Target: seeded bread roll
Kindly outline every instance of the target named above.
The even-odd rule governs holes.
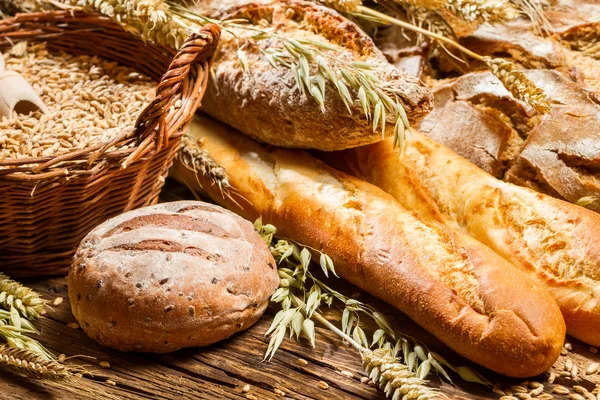
[[[335,166],[371,182],[391,194],[407,208],[417,213],[422,220],[436,223],[441,222],[454,229],[461,230],[489,247],[548,288],[560,307],[570,335],[594,346],[600,345],[600,214],[528,189],[498,180],[447,148],[414,131],[401,159],[390,141],[326,156]]]
[[[221,19],[245,19],[253,24],[275,29],[278,37],[261,40],[249,39],[258,32],[228,27],[223,33],[219,47],[215,54],[213,82],[209,84],[202,102],[202,111],[260,141],[280,147],[309,148],[328,151],[350,148],[379,141],[383,137],[380,128],[373,132],[372,123],[363,116],[362,106],[355,100],[350,114],[327,73],[324,82],[325,98],[323,111],[310,93],[305,93],[297,86],[293,70],[284,66],[273,67],[264,55],[270,52],[287,55],[281,38],[305,42],[321,42],[330,48],[317,48],[321,59],[329,63],[332,74],[349,88],[352,99],[358,99],[357,91],[340,73],[341,68],[349,70],[354,63],[369,64],[373,69],[367,73],[386,83],[388,100],[396,99],[404,107],[411,123],[415,123],[431,110],[433,99],[430,91],[422,81],[398,70],[389,64],[370,38],[356,25],[333,10],[311,2],[295,0],[267,1],[226,1],[228,2],[202,1],[196,3],[196,11]],[[311,61],[311,86],[318,87],[316,63]],[[392,113],[388,111],[388,122],[385,136],[392,136],[394,128]],[[239,53],[245,54],[247,67],[245,72],[240,61]],[[375,106],[375,99],[369,91],[371,106]],[[238,51],[241,43],[244,47]]]
[[[253,325],[266,309],[269,297],[278,286],[279,281],[275,263],[268,248],[249,222],[218,206],[195,201],[181,201],[148,207],[128,212],[107,221],[90,232],[79,246],[68,278],[69,296],[73,313],[86,334],[103,345],[124,351],[167,353],[186,347],[204,346],[226,338]]]
[[[488,248],[465,235],[446,228],[440,224],[426,225],[382,190],[364,181],[332,169],[305,152],[278,149],[263,146],[217,122],[204,118],[200,124],[192,122],[192,133],[203,151],[203,158],[211,157],[212,168],[223,168],[233,188],[225,197],[209,176],[197,175],[178,161],[172,174],[200,191],[202,187],[216,201],[251,220],[262,215],[264,221],[275,225],[281,235],[326,253],[333,259],[337,271],[342,277],[399,309],[460,354],[492,370],[511,376],[533,376],[549,368],[557,358],[564,342],[565,326],[558,307],[547,292]]]

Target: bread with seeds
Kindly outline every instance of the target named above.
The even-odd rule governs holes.
[[[426,225],[389,195],[367,182],[334,170],[303,151],[278,149],[264,146],[217,122],[206,118],[192,123],[192,133],[206,156],[226,171],[231,189],[226,197],[208,175],[196,174],[179,161],[172,172],[176,178],[194,184],[193,189],[199,192],[203,188],[214,200],[250,220],[262,216],[264,222],[274,224],[281,235],[323,252],[331,257],[340,276],[399,309],[460,354],[494,371],[511,376],[533,376],[548,369],[559,355],[564,340],[565,326],[559,310],[547,291],[485,246],[467,236],[438,224]]]
[[[147,207],[128,212],[107,221],[89,233],[78,248],[68,280],[69,296],[73,313],[86,334],[103,345],[124,351],[167,353],[186,347],[204,346],[226,338],[253,325],[264,312],[270,296],[280,284],[275,262],[268,247],[249,222],[218,206],[194,201],[180,201]]]
[[[391,194],[407,208],[415,212],[423,221],[434,224],[441,223],[467,234],[488,246],[508,261],[547,287],[560,307],[570,335],[592,345],[600,346],[600,214],[529,189],[498,180],[447,148],[414,131],[407,143],[401,160],[390,141],[326,156],[333,165],[374,184]]]
[[[431,91],[420,80],[394,68],[376,47],[370,37],[352,22],[330,9],[310,2],[297,0],[276,1],[199,2],[195,7],[196,11],[221,19],[243,19],[274,34],[267,38],[253,39],[257,32],[233,27],[224,30],[220,45],[215,56],[213,80],[203,98],[202,111],[260,141],[281,147],[308,148],[328,151],[349,148],[376,142],[394,133],[395,111],[390,111],[396,101],[404,108],[411,123],[417,123],[432,107]],[[372,122],[366,119],[359,97],[365,100],[369,114],[373,117],[376,104],[381,100],[388,110],[385,115],[387,122],[384,135],[380,126],[374,131]],[[366,90],[364,95],[358,92],[365,80],[375,81],[381,92]],[[342,99],[340,89],[332,83],[332,74],[348,91],[348,108]],[[308,59],[307,74],[302,73],[302,63],[288,56],[292,51]],[[274,66],[276,58],[298,66],[298,71],[283,65]],[[322,70],[319,79],[318,60],[329,66],[330,74]],[[307,83],[311,90],[298,88],[297,80]],[[347,80],[342,73],[354,69],[356,73]],[[324,98],[322,108],[318,100],[319,96]]]

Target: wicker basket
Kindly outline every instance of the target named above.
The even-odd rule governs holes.
[[[0,21],[0,50],[20,41],[45,41],[50,50],[63,50],[70,53],[97,55],[133,68],[159,81],[155,99],[139,116],[133,133],[129,130],[110,142],[56,157],[43,157],[32,159],[6,160],[0,163],[0,173],[0,270],[17,277],[65,274],[68,270],[72,256],[81,239],[94,227],[109,218],[131,209],[155,203],[179,146],[181,138],[199,104],[207,84],[211,57],[220,36],[220,29],[215,25],[207,25],[200,33],[190,36],[178,53],[167,47],[145,43],[110,20],[102,16],[80,12],[57,11],[44,13],[24,14]],[[177,108],[171,106],[179,99],[182,106]]]

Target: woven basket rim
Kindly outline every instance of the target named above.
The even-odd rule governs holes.
[[[209,73],[200,74],[203,81],[193,81],[199,74],[194,68],[207,71],[220,36],[220,28],[215,25],[206,25],[197,33],[191,35],[178,51],[166,46],[146,41],[126,30],[117,23],[102,15],[83,11],[54,10],[34,13],[20,13],[11,18],[0,20],[0,50],[21,41],[44,41],[52,46],[54,40],[85,31],[89,32],[93,31],[123,37],[139,46],[143,45],[146,49],[168,54],[173,60],[163,75],[157,86],[155,99],[140,114],[132,130],[127,129],[108,142],[96,144],[59,155],[33,158],[10,159],[0,160],[0,180],[19,181],[41,181],[89,173],[95,169],[115,166],[122,168],[148,157],[167,145],[170,139],[175,139],[184,134],[179,129],[188,113],[194,113],[199,105],[200,98],[191,94],[195,90],[205,91]],[[181,99],[181,106],[176,109],[172,106],[177,99]],[[89,25],[89,29],[81,29],[80,25]],[[75,29],[71,29],[70,24],[76,24]]]

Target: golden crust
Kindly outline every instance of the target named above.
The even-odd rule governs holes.
[[[390,193],[406,207],[416,212],[423,220],[439,222],[463,231],[488,246],[510,262],[545,284],[561,308],[569,334],[592,345],[600,345],[600,242],[600,215],[584,208],[496,179],[450,150],[419,134],[414,132],[401,162],[389,141],[345,152],[338,159],[338,166],[349,168],[357,175],[364,178]]]
[[[356,285],[400,309],[462,355],[497,372],[512,376],[534,376],[552,365],[558,356],[564,340],[565,328],[559,309],[548,293],[489,249],[465,235],[450,230],[439,224],[427,226],[386,193],[367,182],[334,170],[304,152],[267,148],[204,116],[200,122],[193,121],[192,134],[221,167],[226,169],[232,186],[231,198],[223,197],[219,190],[201,175],[194,189],[206,191],[214,200],[249,219],[262,216],[264,221],[276,225],[281,235],[325,252],[332,258],[340,275]],[[177,163],[172,174],[177,180],[187,175],[186,182],[196,182],[195,173]]]

